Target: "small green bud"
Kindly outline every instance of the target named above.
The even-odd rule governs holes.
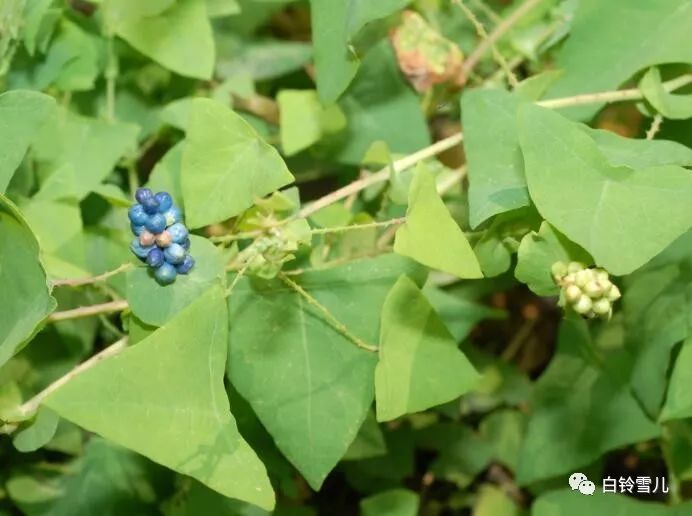
[[[564,262],[558,261],[553,264],[551,268],[551,272],[553,277],[557,280],[559,280],[566,276],[567,272],[567,266]]]
[[[567,283],[568,284],[572,284],[574,283],[576,278],[575,273],[569,273],[563,278],[563,282]]]
[[[591,299],[587,295],[582,295],[578,300],[573,306],[574,310],[578,313],[584,315],[588,314],[592,309],[593,304]]]
[[[611,284],[609,289],[606,294],[606,297],[608,301],[613,302],[617,300],[621,297],[621,294],[617,286],[613,284]]]
[[[585,285],[583,290],[585,294],[586,294],[593,299],[598,298],[602,296],[605,290],[603,286],[597,281],[592,280]]]
[[[592,309],[595,314],[600,315],[608,315],[611,311],[612,308],[609,300],[605,298],[601,298],[593,302]]]
[[[585,287],[588,283],[592,281],[593,277],[593,272],[589,269],[585,269],[578,271],[575,275],[575,284],[581,288]]]
[[[610,283],[609,276],[608,272],[603,269],[598,268],[600,269],[594,269],[594,276],[596,280],[604,284],[607,282]]]
[[[583,263],[574,261],[570,262],[567,266],[568,273],[575,273],[581,270],[585,269],[585,265]]]
[[[566,286],[564,293],[565,298],[568,302],[573,303],[577,302],[581,298],[582,294],[581,289],[577,286],[573,284]]]

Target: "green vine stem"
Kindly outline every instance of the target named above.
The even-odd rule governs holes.
[[[543,0],[528,0],[505,20],[498,24],[495,30],[489,35],[482,24],[477,18],[471,9],[466,6],[462,0],[452,0],[464,13],[474,27],[482,42],[476,47],[474,51],[462,64],[461,82],[465,83],[475,67],[488,49],[490,48],[494,59],[499,65],[501,69],[506,76],[511,87],[514,88],[520,83],[510,67],[507,61],[497,48],[495,42],[503,36],[523,15]]]
[[[127,300],[117,300],[100,304],[85,306],[68,310],[54,312],[48,316],[47,321],[50,322],[56,322],[103,314],[108,314],[116,312],[120,312],[126,310],[129,306]]]
[[[41,403],[51,394],[76,376],[100,362],[108,358],[116,355],[125,349],[128,343],[128,337],[124,337],[117,341],[78,365],[66,374],[56,380],[19,407],[19,414],[22,421],[33,415],[38,409]],[[15,430],[20,422],[5,422],[4,433],[10,433]]]
[[[104,281],[111,277],[131,269],[135,266],[131,263],[124,263],[115,269],[93,277],[68,279],[58,279],[51,282],[53,287],[60,287],[64,286],[75,287],[97,283]]]
[[[301,209],[296,218],[306,217],[357,192],[361,191],[375,184],[389,180],[392,170],[396,174],[408,169],[425,160],[452,148],[463,141],[463,133],[459,132],[394,162],[392,166],[387,166],[375,173],[357,180],[322,197]],[[598,103],[611,103],[640,100],[644,98],[643,94],[639,88],[617,90],[586,94],[554,99],[539,101],[535,104],[540,106],[554,109]],[[668,93],[692,83],[692,74],[685,74],[664,83],[663,87]]]
[[[337,233],[383,227],[387,227],[404,223],[407,219],[404,217],[382,221],[353,225],[342,226],[323,228],[312,229],[311,232],[314,235],[328,234]]]
[[[360,348],[372,352],[378,352],[378,347],[366,343],[356,336],[351,333],[346,326],[337,319],[329,310],[306,291],[297,283],[292,279],[283,273],[279,273],[279,278],[285,283],[293,289],[307,301],[312,306],[321,312],[327,319],[334,328]]]

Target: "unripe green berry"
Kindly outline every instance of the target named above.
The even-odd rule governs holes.
[[[584,269],[579,271],[575,275],[575,284],[581,288],[584,288],[588,283],[592,281],[593,275],[590,269]]]
[[[600,315],[608,315],[611,311],[611,303],[606,298],[602,298],[593,302],[592,309],[595,314]]]
[[[581,298],[582,294],[581,290],[577,285],[571,284],[566,287],[564,292],[565,294],[565,298],[568,302],[573,303],[577,302]]]
[[[585,269],[585,265],[583,263],[574,261],[572,262],[571,262],[567,265],[567,269],[568,273],[575,273],[581,270]]]
[[[573,306],[574,310],[578,313],[584,315],[588,314],[592,309],[593,304],[591,299],[587,295],[582,295],[578,300]]]
[[[567,273],[567,266],[564,262],[558,261],[553,264],[551,268],[552,277],[558,280],[562,279]]]
[[[604,293],[604,289],[602,285],[597,281],[592,280],[585,285],[583,290],[585,294],[586,294],[593,299],[601,297]]]
[[[594,276],[596,280],[602,283],[609,282],[609,276],[608,272],[604,270],[599,268],[594,270]]]
[[[617,300],[621,297],[621,293],[616,285],[611,284],[609,289],[606,294],[606,299],[607,297],[608,301],[613,302]]]

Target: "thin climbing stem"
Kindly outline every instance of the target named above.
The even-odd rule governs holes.
[[[252,231],[250,232],[241,232],[233,234],[224,235],[216,236],[209,237],[209,240],[215,243],[228,243],[233,242],[239,240],[249,239],[253,239],[263,234],[263,231]]]
[[[405,217],[401,217],[384,221],[380,221],[369,223],[353,225],[323,228],[314,229],[310,230],[313,235],[339,233],[357,230],[361,230],[374,228],[385,227],[401,224],[405,222]]]
[[[545,100],[537,102],[538,105],[552,109],[556,109],[598,103],[614,103],[618,102],[642,100],[644,96],[642,92],[639,88],[626,89],[578,95],[569,97]],[[664,91],[671,92],[692,83],[692,74],[685,74],[669,81],[663,83]]]
[[[462,71],[463,77],[468,77],[489,49],[493,48],[496,42],[502,38],[521,18],[540,4],[543,0],[526,0],[524,3],[511,13],[508,17],[498,24],[495,28],[474,50],[464,61],[462,65]],[[458,5],[463,5],[460,0],[452,0]]]
[[[247,261],[238,271],[235,276],[228,289],[226,291],[224,296],[229,297],[234,289],[240,280],[245,274],[251,262]]]
[[[355,181],[341,188],[334,191],[306,206],[299,212],[298,217],[307,217],[323,208],[341,200],[356,192],[361,191],[370,186],[379,183],[387,181],[389,179],[392,167],[395,174],[408,169],[420,162],[437,155],[460,144],[463,139],[462,133],[457,133],[452,135],[401,159],[395,161],[392,166],[385,167],[375,173]]]
[[[469,56],[462,65],[461,83],[465,83],[474,67],[488,48],[490,48],[494,59],[499,65],[507,77],[509,83],[513,88],[517,86],[519,82],[512,70],[507,61],[497,48],[490,36],[483,25],[477,18],[471,9],[466,6],[463,0],[452,0],[464,13],[474,26],[482,42],[476,49],[483,52],[475,57],[476,61],[472,63],[469,69],[466,65],[474,55]],[[504,21],[498,25],[498,28],[502,28]],[[497,28],[493,33],[497,33]]]
[[[357,192],[361,191],[375,184],[388,181],[393,167],[394,173],[399,173],[412,167],[418,163],[435,156],[463,142],[463,133],[459,132],[445,138],[412,154],[398,160],[393,163],[392,167],[388,166],[371,175],[361,178],[322,197],[302,208],[296,217],[306,217]],[[644,98],[642,92],[637,88],[617,90],[593,93],[540,101],[535,104],[545,107],[555,109],[582,105],[640,100]],[[664,90],[670,92],[692,83],[692,74],[687,74],[663,83]]]
[[[54,287],[60,287],[64,286],[75,287],[98,283],[104,281],[113,276],[129,270],[135,266],[130,263],[124,263],[115,269],[93,277],[68,279],[59,279],[51,281]]]
[[[660,114],[656,114],[654,117],[650,126],[646,133],[646,140],[653,140],[660,130],[662,125],[663,120],[663,116]]]
[[[358,347],[368,351],[375,352],[379,351],[377,347],[366,343],[351,333],[346,326],[342,323],[333,315],[329,309],[324,306],[292,279],[284,273],[279,273],[279,278],[301,296],[312,306],[318,310],[326,317],[330,324]]]
[[[128,337],[124,337],[117,341],[78,365],[66,374],[56,380],[32,398],[20,406],[19,411],[22,417],[25,418],[36,412],[40,405],[48,396],[78,375],[102,361],[116,355],[122,351],[127,347]]]
[[[54,312],[48,316],[48,322],[56,322],[93,316],[103,314],[107,314],[124,311],[129,307],[127,300],[116,300],[109,302],[100,304],[85,306],[68,310]]]

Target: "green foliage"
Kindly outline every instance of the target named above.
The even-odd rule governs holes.
[[[185,76],[206,79],[212,78],[215,54],[212,29],[206,13],[205,0],[180,0],[176,2],[165,2],[173,5],[161,12],[156,5],[156,13],[132,12],[125,7],[126,15],[116,21],[108,28],[141,52],[171,70]],[[116,0],[108,3],[120,3]]]
[[[378,421],[388,421],[409,413],[418,412],[454,399],[468,391],[478,379],[478,375],[466,358],[457,348],[454,340],[430,304],[410,278],[402,276],[389,293],[382,308],[382,315],[379,358],[375,373],[375,383]]]
[[[166,324],[136,345],[110,360],[98,364],[55,391],[45,401],[46,405],[65,418],[171,468],[196,478],[225,495],[245,500],[268,509],[273,506],[274,496],[263,465],[238,432],[223,389],[224,359],[227,336],[227,313],[222,290],[214,286]],[[160,424],[162,420],[168,421],[164,430]]]
[[[39,258],[39,248],[35,237],[15,206],[5,197],[0,194],[0,249],[4,250],[0,256],[0,281],[3,285],[2,294],[3,308],[0,312],[0,364],[4,364],[35,332],[37,327],[56,307],[56,301],[50,294],[47,284],[45,272]]]
[[[183,151],[181,174],[182,191],[188,224],[194,228],[221,221],[237,215],[253,205],[256,198],[264,196],[291,182],[293,178],[276,150],[261,140],[251,126],[238,115],[214,101],[198,98],[192,102],[187,131],[188,142]]]
[[[569,37],[558,56],[557,65],[564,72],[548,92],[548,97],[559,97],[614,89],[621,85],[639,71],[658,63],[692,63],[692,42],[688,36],[688,28],[692,22],[692,8],[686,0],[662,0],[655,3],[633,3],[628,0],[615,0],[604,3],[597,0],[584,0],[578,7]],[[566,109],[568,115],[583,119],[593,116],[601,104]]]
[[[612,166],[599,150],[595,141],[561,116],[545,109],[527,106],[519,112],[519,131],[529,190],[538,210],[551,224],[590,253],[597,264],[618,275],[630,273],[658,254],[689,228],[692,217],[692,205],[688,201],[692,191],[692,175],[684,168],[671,165],[634,169],[623,166]]]
[[[376,358],[373,354],[357,348],[351,340],[323,318],[315,306],[278,280],[242,280],[229,298],[230,317],[234,322],[230,330],[228,373],[233,385],[251,405],[279,448],[316,489],[320,486],[327,474],[346,451],[356,435],[374,398],[374,373]],[[370,344],[378,341],[379,313],[390,288],[402,272],[415,274],[417,269],[405,260],[392,256],[368,262],[302,275],[300,284],[316,301],[326,307],[357,337]]]
[[[194,274],[179,277],[174,284],[169,286],[163,286],[152,280],[152,274],[146,266],[139,266],[127,273],[127,298],[131,309],[134,315],[143,322],[150,325],[161,326],[194,301],[202,294],[214,285],[222,286],[224,279],[224,270],[223,259],[219,250],[207,240],[193,235],[191,239],[191,248],[194,252],[196,262]]]
[[[29,145],[35,137],[37,131],[45,121],[47,117],[52,110],[55,103],[51,97],[38,93],[26,91],[10,91],[0,95],[0,138],[3,142],[3,152],[0,156],[0,193],[4,193],[16,169],[19,165]]]
[[[455,275],[461,278],[480,278],[482,274],[476,258],[464,234],[452,217],[437,193],[434,177],[425,168],[419,167],[410,186],[409,197],[409,206],[406,223],[397,230],[394,249],[398,254],[411,257],[423,264]],[[445,243],[444,247],[438,246],[441,241]]]
[[[313,516],[317,514],[531,516],[599,514],[689,515],[692,478],[692,105],[692,8],[689,0],[80,0],[0,0],[0,515],[182,515]],[[186,228],[195,266],[164,287],[155,281],[156,252],[145,265],[129,251],[138,232],[141,257],[158,222],[129,207],[140,186],[170,195]],[[600,482],[604,477],[665,480],[670,491],[605,493]],[[597,488],[591,497],[566,488],[571,473],[584,472]],[[169,235],[158,233],[156,244],[165,249]]]

